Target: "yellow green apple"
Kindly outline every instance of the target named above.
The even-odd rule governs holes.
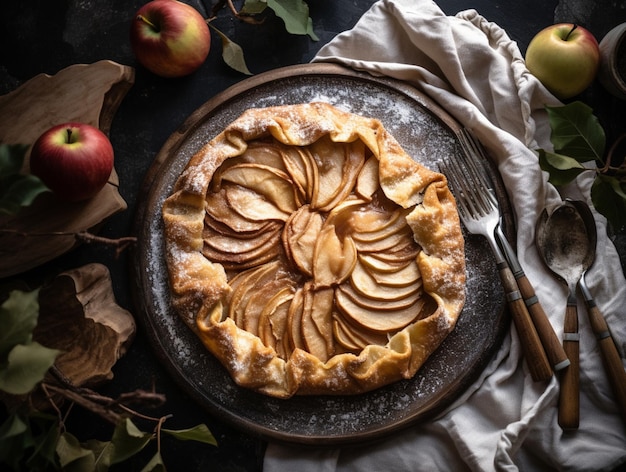
[[[578,25],[565,23],[560,23],[548,27],[537,33],[528,45],[525,58],[528,70],[539,79],[542,84],[559,99],[566,99],[571,98],[579,94],[589,87],[595,78],[599,67],[600,57],[598,42],[590,31]]]

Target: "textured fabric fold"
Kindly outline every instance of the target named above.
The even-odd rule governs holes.
[[[501,28],[471,9],[448,17],[431,0],[380,0],[367,11],[353,29],[340,34],[320,50],[314,61],[336,62],[377,75],[385,75],[411,84],[427,94],[465,126],[473,130],[496,161],[516,217],[518,256],[558,336],[562,335],[567,289],[544,268],[534,244],[535,225],[542,208],[567,197],[590,202],[591,179],[583,176],[559,194],[540,169],[535,150],[539,147],[550,149],[550,130],[544,106],[561,104],[527,70],[518,47]],[[298,472],[322,470],[351,471],[423,471],[610,470],[626,462],[626,428],[621,422],[581,298],[578,304],[581,339],[581,423],[577,432],[563,433],[557,423],[558,384],[555,376],[548,382],[533,382],[522,358],[520,343],[513,326],[502,346],[474,384],[437,418],[398,432],[366,447],[341,448],[322,457],[317,451],[271,443],[264,459],[264,472],[282,471],[297,458]],[[598,257],[587,279],[622,353],[626,352],[626,283],[615,248],[606,235],[606,221],[595,212],[598,229]]]

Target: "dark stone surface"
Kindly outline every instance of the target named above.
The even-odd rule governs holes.
[[[74,63],[89,63],[106,59],[137,67],[128,40],[129,21],[145,0],[20,0],[5,3],[0,18],[0,94],[8,92],[39,73],[53,74]],[[214,45],[206,62],[195,74],[186,78],[171,80],[159,79],[138,66],[135,83],[117,112],[111,131],[122,195],[129,204],[128,210],[113,217],[105,223],[100,234],[109,237],[122,237],[130,233],[142,181],[155,156],[165,141],[193,111],[216,94],[246,77],[225,66],[221,58],[218,36],[213,34]],[[102,389],[102,394],[113,395],[136,389],[155,389],[166,394],[169,402],[159,411],[150,414],[174,414],[165,426],[173,429],[188,427],[204,421],[220,443],[219,448],[165,440],[162,455],[170,470],[260,471],[264,444],[261,440],[220,421],[198,408],[172,380],[157,360],[141,329],[129,352],[115,367],[115,379]],[[258,73],[278,67],[310,61],[320,47],[340,32],[352,27],[375,0],[311,0],[310,5],[315,31],[321,40],[314,42],[305,37],[295,37],[285,33],[281,20],[271,16],[261,25],[249,25],[235,19],[223,9],[213,24],[243,47],[250,70]],[[534,34],[555,20],[555,8],[559,21],[576,21],[589,25],[596,35],[604,34],[610,22],[617,22],[617,14],[607,14],[600,1],[594,2],[595,8],[589,9],[586,1],[533,0],[522,2],[503,2],[499,0],[440,0],[439,5],[449,15],[471,7],[506,30],[523,52]],[[128,267],[128,253],[116,260],[108,249],[95,246],[83,246],[19,278],[35,283],[47,276],[91,262],[102,262],[111,269],[116,297],[121,305],[133,310]],[[598,107],[612,137],[624,131],[625,103],[613,100],[594,86],[583,98]],[[110,426],[75,407],[68,420],[68,429],[83,438],[110,439]],[[155,451],[151,449],[117,470],[140,470]],[[212,0],[188,1],[206,16],[212,7]],[[604,2],[623,5],[623,1]]]
[[[555,10],[555,23],[572,22],[580,25],[588,29],[595,35],[599,42],[607,32],[615,26],[626,21],[626,2],[619,0],[561,0]]]

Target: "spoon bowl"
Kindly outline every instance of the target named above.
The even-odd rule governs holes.
[[[583,218],[579,209],[579,202],[570,201],[568,200],[549,209],[544,209],[537,224],[536,241],[540,254],[548,268],[560,279],[567,284],[570,291],[570,295],[575,297],[576,286],[586,270],[591,266],[595,257],[596,240],[595,235],[595,225],[593,240],[589,236],[588,222]],[[589,211],[588,207],[584,207]]]

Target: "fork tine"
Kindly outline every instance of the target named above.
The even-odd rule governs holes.
[[[482,147],[471,132],[467,128],[462,128],[458,135],[459,140],[463,149],[463,160],[467,167],[468,172],[471,174],[473,181],[477,183],[480,188],[488,197],[494,207],[498,208],[498,203],[493,190],[493,185],[490,178],[487,173],[486,168],[486,163],[488,159]]]
[[[456,194],[457,200],[462,210],[467,217],[478,218],[498,209],[493,202],[491,195],[488,188],[480,177],[480,173],[475,164],[468,158],[461,157],[460,159],[454,160],[447,160],[441,167],[447,176],[452,188]]]
[[[451,189],[455,195],[460,216],[467,225],[467,221],[466,220],[476,213],[475,209],[470,207],[472,200],[469,196],[467,190],[464,185],[462,177],[459,174],[459,170],[456,165],[452,165],[450,161],[447,161],[440,166],[443,173],[447,176]]]

